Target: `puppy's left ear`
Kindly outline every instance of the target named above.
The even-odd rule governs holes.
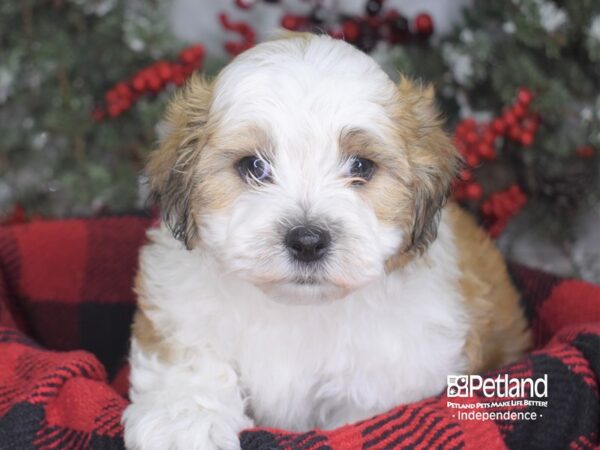
[[[435,104],[433,87],[416,85],[403,77],[398,86],[400,109],[397,119],[399,130],[404,139],[413,175],[411,185],[413,201],[413,214],[411,239],[407,246],[407,251],[422,253],[436,237],[441,209],[445,204],[449,196],[452,183],[456,176],[461,165],[461,158],[449,136],[444,132],[440,115]]]

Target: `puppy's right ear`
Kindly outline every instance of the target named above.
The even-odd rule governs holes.
[[[452,183],[460,169],[461,159],[449,136],[444,132],[441,119],[435,104],[434,91],[432,87],[423,87],[402,76],[398,88],[400,104],[396,119],[407,146],[410,164],[413,170],[413,179],[411,189],[413,193],[413,225],[411,233],[411,240],[406,250],[422,254],[432,241],[436,238],[441,211],[449,196]]]
[[[188,249],[193,249],[199,238],[198,225],[194,218],[194,199],[196,188],[196,171],[200,153],[206,142],[206,132],[205,127],[208,117],[208,111],[211,99],[211,86],[203,78],[193,75],[186,84],[174,97],[168,106],[166,119],[169,128],[158,149],[152,153],[146,166],[146,173],[149,178],[151,200],[160,206],[162,218],[175,237],[183,242]]]

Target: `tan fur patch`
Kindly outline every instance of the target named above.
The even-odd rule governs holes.
[[[187,248],[192,248],[198,240],[198,230],[194,218],[194,203],[192,198],[197,181],[195,168],[202,149],[205,145],[210,132],[207,124],[212,92],[212,86],[205,80],[193,75],[184,88],[175,95],[167,110],[168,133],[158,149],[151,154],[145,171],[149,176],[152,196],[160,205],[164,221],[171,229],[176,237],[184,242]]]
[[[135,338],[137,343],[142,350],[148,353],[157,355],[159,359],[165,362],[170,362],[174,360],[176,352],[167,342],[164,335],[160,332],[155,324],[150,318],[149,312],[153,309],[146,300],[145,291],[141,274],[139,271],[136,277],[134,290],[137,296],[138,302],[138,306],[134,318],[132,326],[132,337]]]
[[[225,208],[239,196],[247,186],[238,173],[236,165],[243,157],[260,154],[269,159],[273,159],[273,150],[266,132],[256,127],[251,126],[241,128],[222,135],[218,132],[218,127],[208,140],[205,151],[200,156],[197,169],[197,177],[198,181],[193,197],[199,215],[221,210]]]
[[[531,334],[519,303],[519,295],[510,279],[502,256],[486,233],[478,226],[470,215],[454,204],[448,204],[447,211],[459,253],[459,266],[461,274],[459,284],[467,306],[472,323],[464,350],[469,360],[471,373],[481,372],[513,361],[531,346]]]
[[[449,136],[444,132],[439,114],[434,102],[434,90],[430,87],[425,87],[412,83],[406,78],[402,77],[397,89],[397,97],[390,107],[398,143],[406,151],[411,169],[411,181],[409,188],[412,198],[412,216],[411,239],[407,249],[416,253],[422,253],[436,236],[439,214],[446,201],[451,184],[459,168],[460,157]]]

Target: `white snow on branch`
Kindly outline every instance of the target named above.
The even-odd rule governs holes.
[[[0,68],[0,104],[4,103],[7,99],[11,92],[13,83],[14,77],[13,73],[8,70],[9,69]]]
[[[469,83],[474,74],[473,62],[471,56],[460,52],[450,45],[444,45],[442,49],[442,54],[452,73],[454,78],[461,86]]]
[[[506,21],[508,22],[503,23],[502,27],[503,31],[507,34],[514,34],[516,31],[516,27],[515,23],[511,21]]]
[[[566,12],[562,9],[557,7],[554,3],[541,0],[537,2],[541,25],[547,32],[553,32],[565,25],[568,19]]]
[[[556,6],[553,2],[545,0],[513,0],[513,3],[519,7],[521,11],[529,21],[533,20],[532,12],[536,9],[539,17],[540,26],[548,32],[551,33],[566,25],[568,18],[567,13],[562,9]]]
[[[591,24],[588,32],[588,36],[592,39],[597,42],[600,42],[600,15],[597,15],[592,19]]]

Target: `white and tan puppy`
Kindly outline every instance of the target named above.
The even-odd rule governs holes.
[[[124,416],[126,445],[133,449],[237,449],[240,430],[257,425],[297,430],[337,427],[443,391],[448,374],[474,372],[515,359],[528,345],[529,333],[501,257],[482,231],[454,205],[443,206],[460,160],[438,119],[432,91],[403,80],[397,86],[372,59],[346,43],[323,36],[297,35],[263,43],[240,55],[210,83],[195,77],[173,100],[169,111],[170,131],[147,165],[152,187],[163,212],[163,225],[148,232],[149,242],[142,250],[136,288],[139,299],[131,346],[131,403]]]

